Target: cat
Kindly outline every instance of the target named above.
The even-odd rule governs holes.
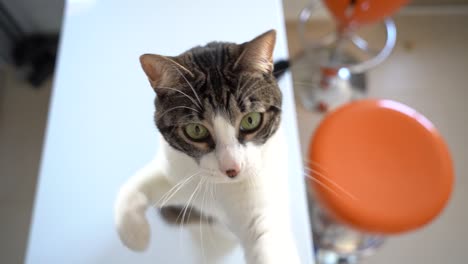
[[[290,224],[286,143],[281,128],[281,114],[282,94],[273,75],[273,52],[276,40],[276,30],[271,30],[243,44],[212,42],[204,46],[195,47],[175,57],[147,54],[140,56],[141,65],[156,93],[154,118],[161,137],[160,149],[155,159],[129,179],[120,189],[115,203],[115,224],[121,240],[130,249],[140,251],[146,249],[149,243],[149,224],[145,216],[146,209],[153,207],[172,206],[178,207],[188,205],[210,219],[209,224],[216,224],[235,236],[243,249],[246,263],[251,264],[300,263]],[[205,191],[216,188],[208,203],[196,192]],[[183,215],[187,214],[187,207],[183,207]]]

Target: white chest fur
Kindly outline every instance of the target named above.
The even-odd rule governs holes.
[[[247,263],[265,264],[284,263],[299,263],[299,259],[291,232],[288,196],[287,149],[283,135],[280,128],[267,142],[257,149],[257,155],[253,157],[255,164],[242,171],[236,179],[224,178],[218,181],[216,177],[223,177],[219,172],[204,169],[192,158],[174,149],[162,140],[163,147],[154,162],[149,164],[135,175],[123,186],[116,203],[116,224],[122,241],[129,247],[135,250],[142,250],[146,248],[149,242],[149,224],[145,217],[145,210],[153,205],[159,206],[166,205],[191,205],[214,218],[228,228],[238,239],[244,251]]]
[[[243,179],[239,181],[228,179],[224,182],[218,183],[213,183],[208,180],[204,182],[203,178],[213,177],[209,172],[201,170],[199,164],[192,158],[183,153],[172,148],[161,138],[162,149],[155,161],[164,172],[170,182],[174,185],[183,181],[192,175],[192,178],[179,190],[180,194],[170,203],[185,206],[190,199],[190,203],[198,208],[202,208],[211,215],[218,217],[219,221],[225,219],[226,204],[221,204],[222,202],[227,203],[232,206],[234,211],[236,206],[249,206],[254,207],[258,205],[249,203],[254,202],[261,202],[265,204],[257,206],[269,206],[286,211],[288,202],[287,173],[287,149],[284,136],[281,129],[270,138],[264,145],[260,146],[260,151],[261,159],[257,161],[256,168],[242,172],[248,175],[240,175]]]

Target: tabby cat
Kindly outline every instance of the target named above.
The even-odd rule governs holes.
[[[193,207],[201,218],[210,220],[203,224],[214,225],[234,235],[243,249],[247,264],[300,263],[291,229],[288,202],[288,183],[286,143],[281,128],[281,114],[282,94],[273,75],[273,55],[276,33],[273,29],[250,41],[242,44],[215,42],[193,48],[175,57],[147,54],[140,56],[141,64],[156,94],[155,104],[156,108],[154,119],[161,136],[160,150],[155,160],[140,170],[123,185],[118,195],[115,208],[115,221],[120,238],[127,247],[134,250],[144,250],[149,244],[149,224],[145,216],[146,209],[153,207],[168,207],[180,212],[184,219]],[[215,188],[208,202],[196,192],[206,192]]]

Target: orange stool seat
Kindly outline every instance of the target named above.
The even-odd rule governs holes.
[[[312,170],[311,175],[314,179],[309,182],[316,197],[324,209],[337,219],[353,227],[367,232],[383,234],[392,234],[416,229],[426,224],[436,217],[446,205],[451,193],[454,179],[452,163],[447,146],[433,124],[426,118],[406,105],[390,100],[363,100],[348,104],[327,115],[317,129],[309,147],[309,159]]]
[[[394,0],[390,1],[374,0],[358,0],[354,1],[346,0],[325,0],[324,2],[337,21],[344,26],[355,26],[365,24],[370,24],[378,22],[389,16],[393,15],[398,9],[407,4],[410,0]]]

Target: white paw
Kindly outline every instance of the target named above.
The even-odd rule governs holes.
[[[129,248],[135,251],[142,251],[146,249],[149,243],[150,233],[150,227],[145,215],[145,212],[148,205],[146,197],[140,193],[130,193],[122,190],[119,195],[115,207],[115,222],[118,233],[122,242]]]

